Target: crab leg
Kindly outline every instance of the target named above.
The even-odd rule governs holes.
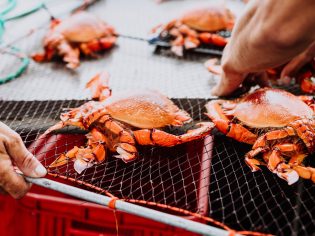
[[[106,115],[101,118],[100,117],[99,123],[103,125],[99,126],[106,131],[108,132],[108,134],[106,138],[108,139],[108,145],[111,150],[115,151],[119,154],[114,157],[122,159],[124,162],[128,162],[132,161],[137,158],[137,150],[135,146],[135,142],[134,138],[129,132],[124,129],[119,122],[114,121],[107,115]]]
[[[86,88],[89,88],[91,91],[93,100],[97,100],[102,101],[111,96],[111,90],[108,85],[109,81],[109,76],[108,72],[104,71],[95,76],[86,84]]]
[[[315,168],[310,167],[306,167],[298,165],[293,165],[292,168],[293,169],[297,172],[299,176],[305,179],[309,179],[313,181],[315,184]]]
[[[71,69],[73,69],[77,68],[80,64],[79,55],[80,57],[80,50],[77,48],[73,48],[69,43],[64,40],[62,40],[57,47],[58,53],[58,54],[63,56],[63,61],[67,62],[66,66]]]
[[[292,136],[296,135],[296,134],[293,128],[289,127],[283,129],[271,131],[259,137],[254,144],[252,148],[255,149],[259,147],[265,147],[267,141],[276,140],[284,138],[288,136]]]
[[[257,135],[253,133],[241,125],[239,124],[235,124],[231,122],[230,121],[224,113],[221,106],[224,101],[222,100],[213,100],[206,104],[207,111],[206,115],[210,118],[212,122],[214,122],[216,126],[222,133],[226,134],[226,136],[233,138],[238,141],[250,144],[252,144],[256,141],[257,137]]]
[[[310,151],[311,154],[315,149],[315,134],[313,128],[311,127],[315,125],[307,119],[302,119],[292,123],[291,125],[295,130],[297,134],[303,141],[306,146]]]
[[[297,154],[291,157],[289,164],[291,167],[293,169],[298,173],[300,177],[306,179],[311,179],[315,184],[315,168],[309,167],[301,166],[301,164],[307,155],[308,154],[301,153],[303,154]]]
[[[185,44],[185,40],[183,36],[184,35],[179,34],[176,38],[172,43],[171,50],[175,55],[179,56],[183,56],[183,45]]]
[[[38,62],[42,62],[51,60],[54,54],[54,50],[53,49],[45,48],[45,49],[44,53],[36,53],[31,55],[33,56],[31,56],[34,61]]]
[[[227,44],[228,40],[225,38],[221,36],[216,34],[212,34],[207,32],[204,32],[199,34],[199,38],[203,43],[208,44],[213,44],[219,46],[225,46]]]
[[[287,181],[289,185],[290,185],[298,181],[299,177],[298,173],[289,166],[291,165],[286,164],[281,154],[281,151],[276,148],[274,149],[273,149],[270,156],[269,155],[268,164],[268,169],[274,173],[275,173],[281,178]]]
[[[107,113],[105,109],[103,112],[101,108],[102,107],[98,108],[97,107],[97,104],[101,104],[93,101],[90,101],[77,108],[72,109],[66,113],[62,113],[60,117],[61,121],[56,124],[48,129],[44,134],[45,135],[52,132],[52,131],[60,129],[66,126],[75,126],[85,130],[86,129],[95,121],[105,114]],[[92,109],[92,108],[96,107],[98,109]],[[88,111],[91,110],[91,108],[92,112]]]
[[[49,168],[53,168],[57,167],[62,166],[68,163],[70,159],[76,158],[75,157],[79,149],[76,145],[74,148],[69,151],[65,154],[61,154],[58,158],[49,165]]]
[[[143,145],[155,145],[169,147],[194,140],[205,136],[208,135],[214,126],[213,123],[209,122],[201,122],[196,125],[200,127],[199,128],[191,130],[190,129],[187,133],[178,136],[167,133],[161,130],[153,129],[146,129],[138,130],[133,132],[135,138],[138,144]]]
[[[303,151],[303,147],[298,144],[284,143],[282,144],[278,144],[273,147],[272,151],[266,152],[269,148],[265,147],[259,147],[249,152],[246,156],[246,163],[251,167],[252,171],[256,171],[251,164],[252,163],[256,164],[256,160],[252,161],[254,156],[261,152],[264,152],[263,156],[265,161],[268,163],[267,168],[272,172],[277,174],[281,178],[285,180],[290,184],[294,183],[298,180],[298,176],[307,179],[312,179],[313,183],[315,180],[315,169],[313,168],[301,166],[300,164],[308,154],[300,153]],[[296,153],[291,158],[288,164],[286,163],[282,156],[283,153]]]
[[[93,128],[90,133],[87,134],[88,142],[88,146],[85,148],[79,148],[76,146],[65,154],[61,154],[54,162],[50,164],[49,168],[53,168],[65,165],[69,162],[69,160],[75,159],[74,162],[74,169],[80,174],[84,170],[92,166],[96,162],[100,163],[104,161],[106,156],[106,151],[104,145],[106,141],[106,137],[100,132],[95,128]]]
[[[245,156],[245,161],[248,166],[249,166],[252,172],[257,172],[255,171],[262,170],[257,166],[259,165],[263,165],[265,164],[254,158],[254,157],[260,153],[265,151],[267,149],[265,148],[259,147],[259,148],[249,151]]]
[[[113,46],[116,42],[116,37],[114,36],[107,36],[102,38],[93,40],[91,42],[85,43],[81,43],[80,46],[81,51],[86,55],[91,56],[95,56],[94,53],[95,52],[107,49],[114,47]]]
[[[74,159],[74,169],[80,174],[84,170],[94,165],[95,155],[94,157],[93,150],[88,147],[86,148],[79,148],[75,146],[72,150],[68,151],[66,154],[62,154],[47,168],[53,168],[62,166],[68,163],[69,161]]]

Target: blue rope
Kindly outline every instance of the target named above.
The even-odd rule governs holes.
[[[16,0],[8,0],[8,3],[4,10],[3,9],[0,13],[0,44],[2,43],[2,39],[5,29],[5,22],[12,20],[18,19],[33,13],[43,8],[44,7],[44,3],[39,4],[31,9],[11,17],[5,17],[5,15],[12,11],[15,8],[16,4]],[[19,68],[14,72],[9,74],[4,77],[0,77],[0,84],[2,84],[12,80],[19,77],[27,68],[30,62],[29,58],[25,55],[22,55],[20,50],[18,48],[14,47],[8,47],[8,52],[18,58],[21,62],[21,64]]]
[[[0,84],[3,84],[16,78],[20,76],[26,70],[28,66],[30,61],[28,57],[24,55],[20,54],[20,50],[19,49],[14,47],[10,47],[9,49],[11,54],[19,58],[21,62],[21,64],[17,71],[11,73],[2,78],[0,76]]]
[[[8,4],[4,10],[0,11],[0,15],[5,15],[10,12],[15,8],[16,4],[16,0],[8,0]]]
[[[2,38],[5,30],[5,22],[13,20],[18,19],[31,14],[37,11],[42,9],[46,9],[47,10],[45,3],[46,3],[51,0],[43,0],[43,2],[30,9],[26,11],[10,17],[5,16],[15,8],[17,3],[16,0],[7,0],[8,2],[7,6],[2,10],[0,12],[0,46],[2,42]],[[30,62],[29,58],[25,55],[24,54],[22,55],[20,50],[18,48],[9,46],[11,47],[7,47],[7,49],[8,53],[17,57],[21,61],[21,65],[18,69],[18,70],[2,78],[0,76],[0,84],[2,84],[18,77],[25,71],[28,66]]]
[[[4,32],[4,23],[5,23],[3,18],[0,13],[0,43],[2,40],[2,36]]]

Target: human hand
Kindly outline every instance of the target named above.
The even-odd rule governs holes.
[[[220,80],[218,84],[212,89],[211,94],[215,96],[223,96],[241,94],[248,91],[252,86],[258,85],[261,87],[269,87],[270,83],[269,76],[267,72],[251,73],[245,74],[247,73],[240,73],[229,68],[228,63],[221,67],[218,63],[218,59],[209,59],[205,64],[208,70],[213,73],[220,76]],[[222,59],[224,60],[227,54],[226,52]]]
[[[15,172],[13,165],[14,164],[19,168],[21,172],[27,176],[32,177],[42,177],[46,175],[47,171],[33,155],[28,151],[23,142],[21,138],[17,133],[1,122],[0,123],[0,192],[5,192],[10,194],[14,198],[18,199],[23,197],[31,187],[31,184],[26,182],[24,178]]]
[[[223,96],[234,95],[234,96],[242,94],[248,91],[252,87],[257,85],[261,87],[270,87],[271,85],[268,74],[265,72],[257,73],[253,73],[246,75],[245,79],[243,79],[243,75],[239,74],[233,74],[229,75],[223,72],[219,83],[212,89],[211,94],[215,96]]]

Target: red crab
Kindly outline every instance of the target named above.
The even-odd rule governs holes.
[[[305,93],[311,94],[315,94],[315,62],[314,58],[311,62],[302,67],[298,73],[295,79],[296,83],[300,84],[301,91]],[[266,70],[268,77],[272,83],[278,85],[282,83],[283,82],[279,80],[280,76],[282,70],[285,65],[283,65],[276,68]],[[205,62],[205,65],[208,70],[212,73],[216,75],[221,75],[222,71],[220,64],[218,59],[214,58],[212,58]]]
[[[77,108],[72,109],[68,112],[61,114],[61,121],[46,131],[45,134],[69,125],[76,126],[90,132],[86,135],[88,139],[86,147],[75,147],[67,153],[62,155],[49,166],[54,167],[66,164],[70,158],[75,160],[74,167],[77,172],[80,173],[95,163],[99,163],[105,160],[107,148],[113,152],[117,152],[116,158],[120,158],[125,162],[130,162],[137,158],[138,154],[136,145],[152,145],[169,147],[200,138],[209,134],[214,125],[212,122],[202,122],[195,125],[195,129],[190,130],[186,133],[178,136],[163,131],[163,128],[169,126],[180,126],[193,121],[187,112],[178,108],[170,99],[158,92],[149,90],[141,91],[124,92],[110,96],[109,88],[103,84],[108,80],[108,73],[102,73],[94,78],[88,83],[88,87],[103,85],[103,89],[98,90],[94,89],[94,97],[98,98],[102,93],[103,101],[90,101]]]
[[[206,104],[207,112],[208,117],[213,121],[218,129],[229,137],[241,142],[252,144],[252,150],[247,153],[245,157],[245,161],[252,171],[260,170],[259,165],[267,165],[270,171],[277,174],[281,178],[285,179],[289,184],[293,184],[298,180],[299,176],[306,179],[310,179],[315,183],[315,168],[303,166],[302,162],[306,156],[315,152],[315,102],[312,97],[304,96],[296,96],[288,92],[279,89],[263,88],[246,95],[239,99],[233,101],[223,100],[213,100]],[[260,154],[262,154],[262,160],[255,158]]]
[[[80,53],[90,56],[95,56],[94,52],[112,48],[116,41],[115,31],[113,27],[107,24],[97,17],[85,12],[79,12],[62,21],[58,20],[52,21],[50,30],[44,40],[44,53],[39,53],[32,55],[33,59],[38,62],[48,61],[52,59],[53,56],[57,55],[62,56],[63,60],[67,63],[67,67],[73,69],[79,66],[80,61],[79,60]]]
[[[183,55],[183,48],[190,49],[198,47],[201,43],[206,44],[210,44],[224,47],[227,43],[227,39],[217,34],[218,31],[227,30],[231,30],[234,24],[234,16],[229,9],[222,6],[211,6],[205,8],[192,10],[186,13],[179,18],[171,21],[165,25],[159,26],[153,29],[153,33],[159,30],[160,34],[160,38],[171,38],[171,49],[176,55],[181,56]]]

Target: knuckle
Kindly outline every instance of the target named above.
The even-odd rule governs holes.
[[[10,134],[9,139],[9,144],[12,145],[18,145],[22,143],[22,139],[21,138],[16,132],[12,132],[12,134]]]

